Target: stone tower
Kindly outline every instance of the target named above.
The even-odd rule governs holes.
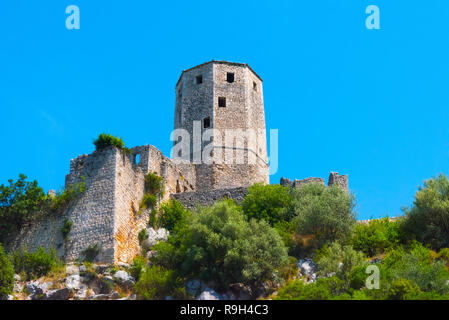
[[[211,61],[183,71],[176,85],[175,129],[186,129],[190,136],[190,145],[188,157],[185,153],[185,158],[196,164],[196,172],[197,190],[207,190],[248,186],[258,182],[269,183],[269,177],[264,108],[262,80],[247,64],[218,61]],[[182,140],[174,138],[176,143]]]

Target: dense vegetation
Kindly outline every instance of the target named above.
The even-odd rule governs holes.
[[[36,181],[27,181],[26,175],[20,174],[17,181],[11,180],[8,181],[9,185],[0,185],[0,242],[6,241],[7,237],[16,232],[25,224],[48,214],[58,214],[64,211],[69,205],[80,193],[84,192],[85,186],[84,181],[70,186],[65,190],[58,191],[56,195],[51,195],[47,196],[43,190]]]
[[[13,266],[11,262],[6,255],[0,243],[0,300],[4,299],[12,292],[14,285],[14,271]]]
[[[425,182],[417,192],[412,206],[404,210],[404,216],[394,220],[387,218],[372,220],[367,223],[356,223],[355,197],[334,186],[330,187],[314,184],[293,188],[276,185],[255,185],[249,188],[247,196],[240,205],[231,200],[223,200],[209,207],[198,207],[190,212],[174,199],[156,206],[154,202],[149,203],[153,208],[149,224],[155,228],[165,228],[171,232],[168,240],[156,243],[147,259],[145,251],[134,259],[130,272],[136,280],[134,291],[140,299],[165,299],[168,295],[175,299],[193,298],[186,288],[188,280],[200,280],[208,286],[224,292],[237,283],[247,286],[254,297],[270,295],[275,299],[449,299],[449,179],[441,175]],[[19,180],[0,187],[0,233],[4,235],[19,228],[24,223],[58,206],[55,197],[47,197],[35,182],[27,182],[25,176],[20,176]],[[43,275],[60,265],[53,251],[46,252],[42,247],[37,252],[17,251],[6,255],[0,246],[0,298],[4,298],[11,291],[13,271],[31,279]],[[311,282],[307,275],[297,279],[297,260],[307,257],[313,259],[317,266],[317,280]],[[146,178],[146,193],[160,200],[163,188],[161,178],[150,173]],[[98,253],[98,247],[94,244],[84,252],[86,261],[91,261]],[[65,237],[70,232],[71,222],[67,222],[61,231]],[[141,243],[147,237],[145,228],[138,236]]]

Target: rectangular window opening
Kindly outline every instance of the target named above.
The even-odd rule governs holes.
[[[229,83],[233,83],[234,81],[234,73],[229,73],[228,71],[227,76],[227,82]]]
[[[257,86],[256,82],[253,82],[253,88],[256,92],[257,90]]]
[[[196,75],[196,84],[202,84],[203,80],[203,79],[202,75],[198,75],[197,77]]]
[[[206,130],[206,128],[210,128],[210,117],[205,117],[207,118],[204,118],[203,122],[203,126]]]
[[[218,106],[221,107],[226,107],[226,98],[224,97],[219,97],[218,100]]]

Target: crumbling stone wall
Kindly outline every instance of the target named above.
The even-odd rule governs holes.
[[[190,209],[194,209],[198,205],[209,206],[220,200],[225,199],[232,199],[239,203],[243,200],[246,195],[248,191],[248,187],[238,187],[236,188],[232,188],[211,190],[207,191],[187,192],[173,194],[172,198],[182,203],[184,207]]]
[[[177,192],[194,191],[196,182],[196,174],[194,164],[176,164],[162,154],[159,150],[152,146],[140,146],[132,149],[130,154],[112,147],[73,159],[70,164],[70,172],[66,177],[66,188],[75,183],[85,182],[85,190],[74,202],[67,211],[57,216],[48,217],[24,227],[19,234],[10,241],[8,248],[17,249],[22,246],[34,251],[39,245],[48,249],[56,248],[59,255],[69,261],[73,261],[79,258],[83,250],[89,246],[97,244],[100,250],[97,260],[104,263],[125,262],[130,262],[139,251],[138,234],[148,223],[149,215],[149,210],[140,210],[140,203],[144,195],[144,176],[150,171],[163,177],[165,191],[163,200],[169,199],[170,195]],[[63,241],[61,229],[65,219],[72,221],[73,225],[69,235],[69,240]]]
[[[42,218],[26,225],[16,234],[10,239],[3,244],[7,251],[19,250],[24,247],[30,251],[36,251],[40,247],[47,249],[45,250],[55,249],[58,256],[62,258],[64,257],[64,241],[61,230],[65,220],[65,215],[54,215]]]
[[[117,169],[117,164],[121,157],[120,151],[114,148],[109,148],[101,151],[95,151],[89,156],[84,155],[71,161],[71,172],[66,178],[66,187],[70,184],[82,182],[81,178],[84,177],[85,187],[85,191],[68,211],[65,216],[73,222],[72,230],[69,234],[70,241],[65,245],[65,256],[66,260],[71,261],[78,259],[82,251],[90,245],[98,244],[100,249],[100,253],[98,257],[99,261],[109,262],[114,261],[114,225],[115,193]]]
[[[306,184],[315,183],[323,185],[325,184],[324,179],[320,178],[312,177],[300,180],[296,179],[293,181],[287,178],[283,177],[280,180],[280,184],[284,186],[294,187],[298,188]],[[348,192],[348,175],[340,175],[336,172],[331,172],[328,181],[328,186],[332,186],[334,184],[338,185],[342,190]]]
[[[133,158],[119,152],[118,155],[116,168],[114,218],[114,261],[125,262],[131,262],[134,257],[139,253],[139,246],[138,235],[139,231],[146,227],[149,217],[149,212],[146,210],[140,210],[139,206],[144,194],[144,172],[141,166],[132,161]]]
[[[329,177],[328,184],[329,186],[333,186],[331,185],[335,184],[341,188],[343,190],[348,191],[348,176],[346,175],[341,175],[341,176],[336,172],[331,172]]]

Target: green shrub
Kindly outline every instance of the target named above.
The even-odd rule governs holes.
[[[291,282],[286,286],[280,289],[277,295],[273,300],[329,300],[339,296],[342,291],[341,286],[341,280],[335,277],[328,278],[318,278],[317,281],[309,284],[304,284],[303,280],[296,280]],[[346,297],[350,299],[350,296]]]
[[[138,236],[139,244],[142,245],[143,241],[144,241],[148,238],[148,234],[146,229],[145,228],[141,230],[138,234]]]
[[[125,149],[125,145],[122,139],[118,137],[112,136],[111,134],[101,133],[95,141],[94,139],[94,144],[96,148],[96,150],[101,150],[111,146],[115,147],[119,149]]]
[[[288,264],[287,264],[279,269],[280,277],[281,275],[282,279],[289,280],[297,276],[298,272],[297,259],[293,257],[288,257]]]
[[[448,267],[449,265],[449,248],[444,248],[440,250],[439,255],[440,259],[444,261]]]
[[[419,188],[415,196],[413,206],[410,210],[404,209],[405,213],[405,218],[402,224],[402,228],[408,237],[429,245],[434,249],[438,250],[444,247],[449,247],[449,179],[441,173],[438,177],[430,179],[424,182],[424,186]]]
[[[134,288],[134,292],[138,295],[139,299],[150,300],[162,300],[177,291],[179,295],[179,287],[182,286],[182,280],[176,276],[175,271],[171,270],[167,270],[159,266],[152,266],[145,269],[145,271],[141,273],[139,281],[135,284]]]
[[[147,193],[149,194],[145,194],[142,199],[140,205],[140,209],[154,209],[157,203],[157,199],[155,195],[151,194]]]
[[[361,264],[353,267],[348,274],[349,287],[355,290],[359,290],[365,287],[366,283],[366,280],[368,276],[366,272],[367,265],[363,264]]]
[[[162,204],[159,209],[158,226],[166,229],[172,232],[175,228],[176,224],[186,223],[187,215],[188,217],[189,211],[184,209],[183,205],[177,200],[170,200],[167,202]]]
[[[168,268],[179,270],[183,277],[195,277],[207,282],[213,280],[221,288],[226,288],[232,283],[244,283],[255,287],[268,280],[276,281],[276,270],[280,269],[287,264],[287,251],[276,231],[269,226],[265,221],[259,221],[252,220],[248,223],[241,210],[233,201],[224,200],[210,207],[200,207],[191,216],[183,229],[175,231],[169,238],[167,242],[161,242],[153,248],[158,253],[152,261]]]
[[[146,258],[142,256],[138,255],[133,260],[132,266],[131,266],[130,270],[130,274],[137,280],[139,280],[141,274],[145,267],[146,263]]]
[[[264,219],[272,225],[284,220],[288,220],[288,209],[291,203],[291,199],[287,188],[278,184],[274,185],[268,185],[256,184],[248,188],[248,192],[241,204],[242,207],[245,214],[249,219],[253,218],[257,220]]]
[[[73,200],[77,199],[79,195],[85,191],[85,184],[84,180],[86,179],[82,175],[81,181],[68,186],[66,190],[61,190],[54,196],[49,198],[49,207],[48,205],[49,212],[60,213],[64,211],[71,204]]]
[[[25,273],[28,279],[38,278],[46,275],[54,268],[61,264],[59,260],[56,255],[56,253],[52,248],[48,253],[43,247],[39,247],[36,252],[29,252],[26,250],[19,250],[15,251],[10,254],[10,259],[14,265],[14,269],[16,273]]]
[[[449,272],[446,267],[444,261],[436,260],[432,251],[424,247],[420,243],[415,243],[407,250],[400,248],[396,248],[388,251],[386,256],[382,262],[388,282],[392,283],[396,280],[402,278],[411,281],[412,285],[416,285],[424,292],[436,292],[442,295],[449,294],[449,286],[446,284],[449,279]]]
[[[321,244],[329,243],[337,240],[344,241],[349,238],[355,223],[356,213],[352,211],[355,205],[353,196],[342,190],[336,185],[329,187],[318,184],[310,184],[297,188],[291,189],[292,199],[293,221],[299,234],[308,235],[314,235],[317,241]]]
[[[403,239],[403,237],[399,223],[392,221],[388,218],[376,219],[370,220],[368,224],[356,224],[353,235],[351,239],[351,243],[356,250],[362,251],[369,256],[374,256],[378,254],[384,253],[385,249],[391,248],[397,246]]]
[[[343,281],[343,284],[346,290],[350,287],[350,276],[354,269],[358,267],[363,266],[366,264],[363,253],[355,250],[349,245],[343,246],[336,242],[329,247],[325,246],[318,252],[315,258],[318,266],[318,275],[322,276],[326,276],[330,274],[334,274]]]
[[[14,270],[12,264],[5,253],[1,244],[0,245],[0,300],[3,300],[7,298],[9,294],[13,291],[14,283]]]
[[[146,193],[149,193],[153,195],[161,195],[162,197],[163,189],[163,181],[162,177],[155,174],[151,172],[147,173],[144,178],[145,182],[145,189]]]
[[[94,262],[98,255],[100,250],[98,244],[92,244],[94,245],[89,245],[88,247],[81,251],[81,257],[83,261],[86,261],[91,263]]]
[[[412,298],[416,296],[421,293],[421,292],[418,286],[413,284],[410,280],[409,280],[401,278],[394,280],[390,288],[389,287],[387,299],[390,300],[404,300]]]
[[[64,240],[68,240],[68,235],[70,232],[72,228],[73,224],[73,222],[69,220],[65,220],[65,221],[61,229],[61,230]]]

